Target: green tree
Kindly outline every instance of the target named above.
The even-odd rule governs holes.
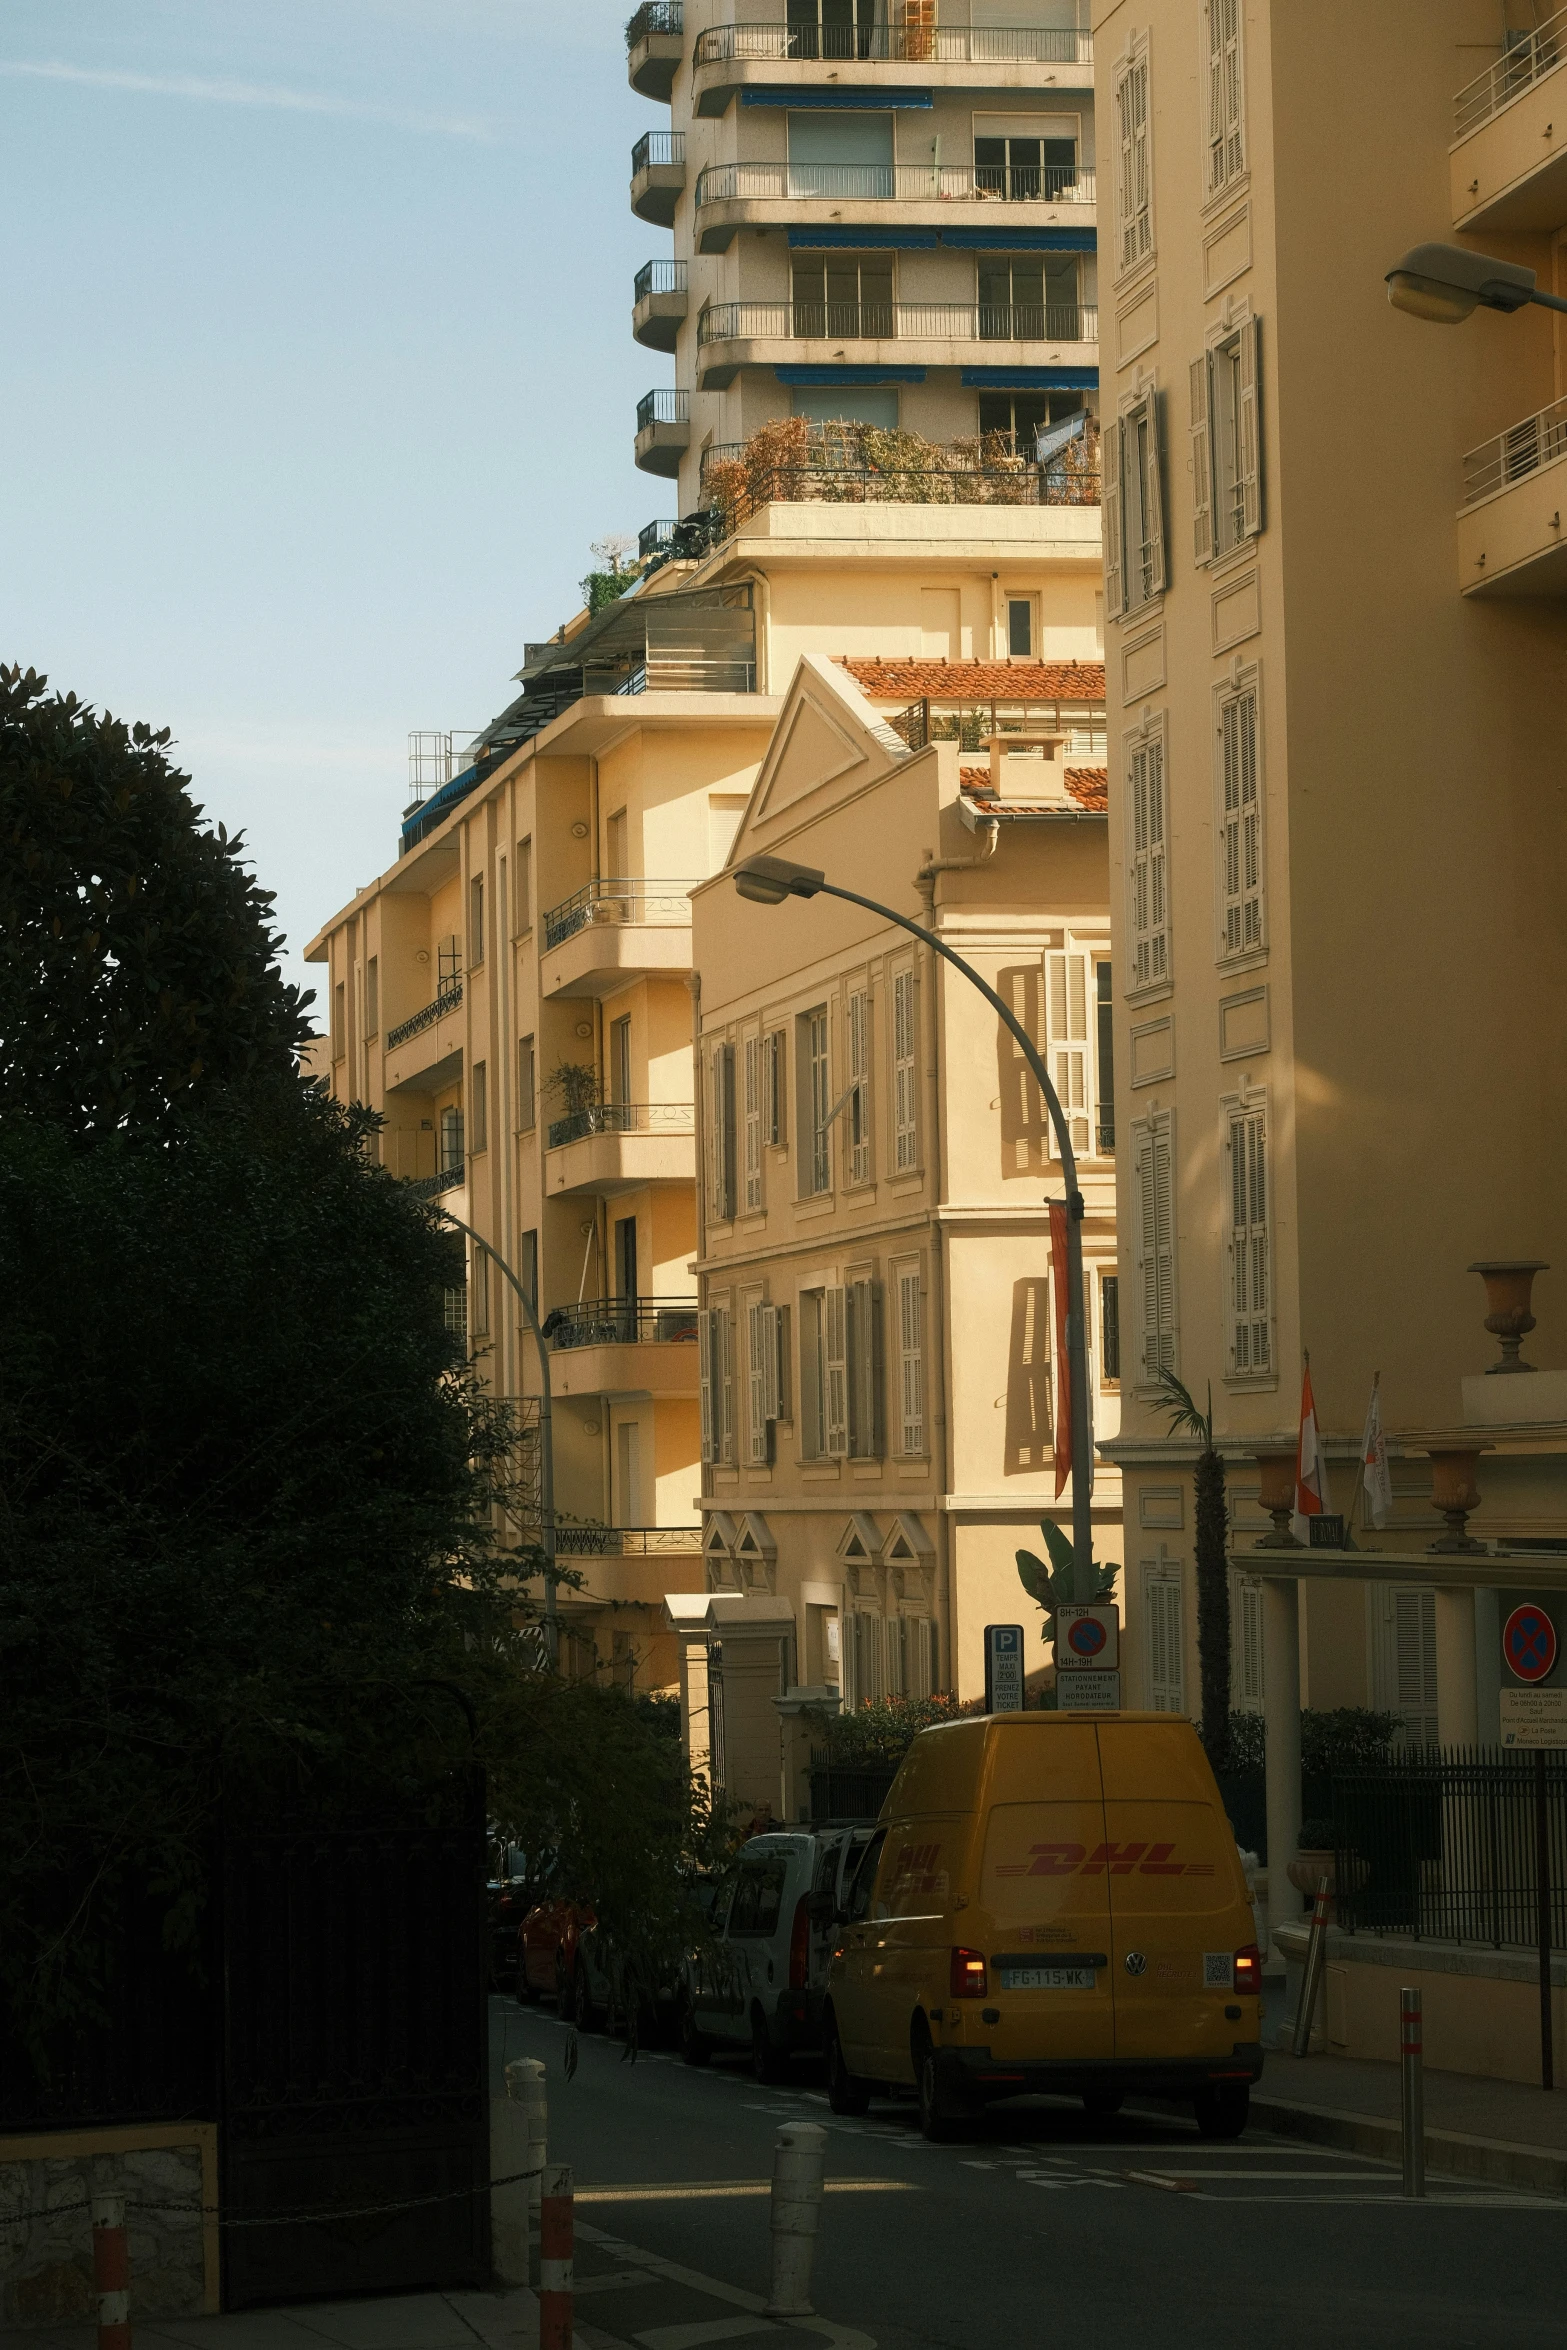
[[[1230,1704],[1232,1632],[1228,1577],[1226,1480],[1223,1457],[1214,1444],[1211,1386],[1205,1411],[1198,1408],[1189,1391],[1172,1370],[1161,1366],[1156,1377],[1163,1398],[1158,1408],[1168,1413],[1172,1434],[1187,1432],[1198,1438],[1200,1449],[1195,1467],[1195,1553],[1198,1611],[1198,1645],[1201,1698],[1201,1732],[1209,1760],[1216,1774],[1229,1769],[1231,1750]]]

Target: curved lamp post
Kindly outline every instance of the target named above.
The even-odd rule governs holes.
[[[1534,270],[1444,243],[1425,243],[1410,250],[1386,274],[1389,303],[1411,315],[1434,323],[1457,324],[1468,318],[1478,306],[1510,313],[1532,304],[1567,313],[1567,300],[1538,291]]]
[[[738,893],[752,902],[775,905],[790,897],[832,896],[865,909],[911,934],[959,971],[990,1003],[1019,1047],[1044,1098],[1061,1154],[1066,1192],[1068,1313],[1067,1322],[1073,1474],[1073,1547],[1077,1591],[1084,1599],[1093,1597],[1090,1428],[1081,1225],[1085,1210],[1067,1123],[1041,1056],[1012,1011],[976,970],[929,929],[879,902],[829,882],[821,871],[775,857],[752,856],[736,868],[733,876]]]
[[[542,1390],[540,1416],[542,1545],[544,1554],[546,1654],[551,1671],[559,1665],[559,1633],[553,1467],[552,1416],[552,1392],[548,1350],[533,1303],[515,1271],[475,1229],[435,1202],[430,1203],[442,1218],[464,1234],[489,1256],[515,1291],[538,1350]]]

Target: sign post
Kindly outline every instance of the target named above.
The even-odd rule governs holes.
[[[987,1625],[984,1630],[985,1686],[985,1709],[988,1715],[1024,1709],[1024,1634],[1021,1625]]]

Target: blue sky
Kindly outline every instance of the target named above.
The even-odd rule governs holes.
[[[28,663],[117,715],[169,725],[209,815],[244,829],[290,942],[289,968],[315,925],[394,856],[410,728],[482,725],[509,697],[524,645],[574,610],[591,540],[671,512],[672,485],[638,474],[631,461],[634,402],[671,364],[630,341],[633,270],[669,239],[633,219],[625,202],[631,142],[665,116],[627,88],[619,0],[9,0],[0,12],[0,215],[6,222],[9,330],[0,343],[7,482],[0,536],[0,658]]]

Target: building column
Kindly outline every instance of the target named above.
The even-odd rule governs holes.
[[[1297,1580],[1268,1577],[1263,1582],[1266,1810],[1268,1841],[1268,1961],[1273,1959],[1272,1936],[1278,1927],[1300,1921],[1301,1899],[1284,1872],[1296,1855],[1301,1817],[1300,1668],[1299,1585]]]
[[[1435,1594],[1435,1630],[1438,1734],[1441,1746],[1473,1746],[1478,1743],[1476,1672],[1476,1632],[1474,1592],[1468,1587],[1438,1588]]]

